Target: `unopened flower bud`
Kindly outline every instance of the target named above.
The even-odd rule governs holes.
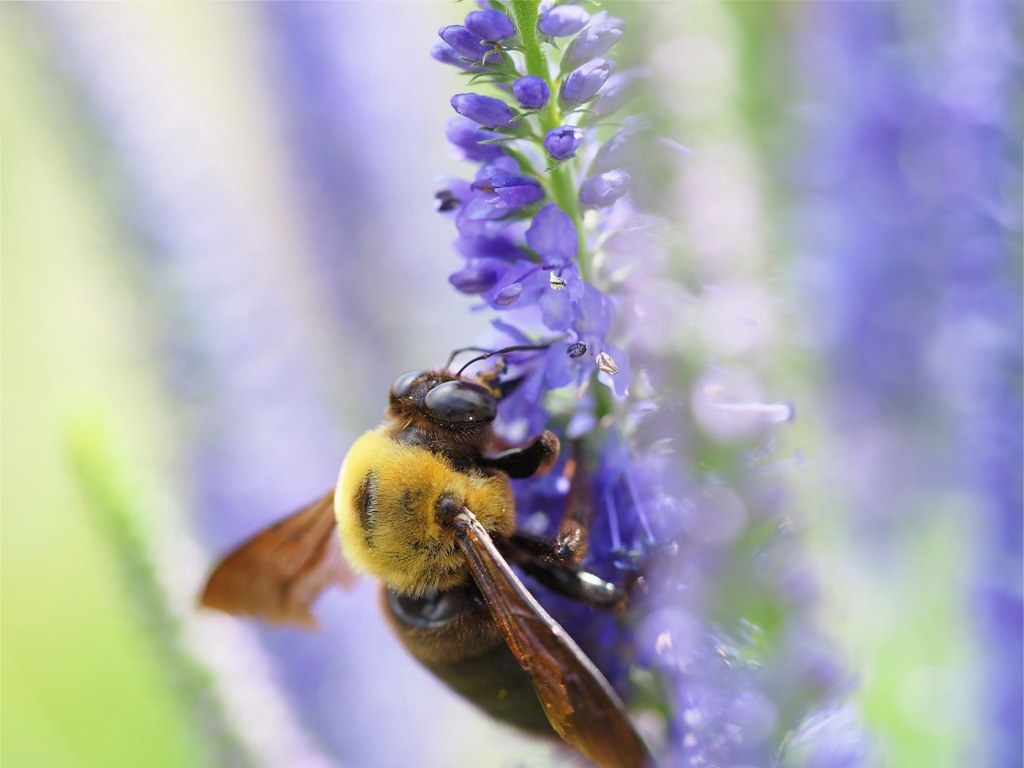
[[[542,109],[547,105],[550,95],[549,85],[540,77],[533,75],[529,75],[518,79],[514,82],[512,87],[514,98],[524,107],[536,109]]]
[[[500,41],[514,36],[516,32],[515,26],[506,14],[499,10],[491,9],[470,12],[466,17],[465,25],[468,30],[483,40],[488,41]]]
[[[600,21],[597,21],[582,31],[568,44],[562,59],[563,70],[580,65],[608,51],[623,35],[624,22],[620,19],[612,17],[608,17]]]
[[[590,16],[584,9],[577,5],[558,5],[548,10],[542,14],[538,23],[538,29],[541,33],[554,37],[562,37],[574,35],[581,31],[590,20]]]
[[[484,143],[496,138],[493,133],[485,130],[476,123],[466,118],[456,117],[449,122],[446,129],[446,137],[450,142],[461,150],[466,159],[474,161],[488,161],[505,155],[498,143]]]
[[[596,58],[584,64],[569,74],[564,80],[560,94],[561,98],[568,103],[581,103],[595,96],[610,76],[615,68],[615,62],[604,58]]]
[[[555,160],[562,160],[573,156],[583,141],[583,131],[575,126],[560,126],[549,131],[543,141],[543,146]]]
[[[461,25],[450,25],[439,30],[439,36],[461,56],[476,62],[482,61],[487,54],[494,48],[484,43],[480,37]]]
[[[451,104],[455,111],[467,118],[484,126],[493,128],[506,127],[510,125],[515,114],[507,104],[499,99],[472,93],[462,93],[452,97]]]

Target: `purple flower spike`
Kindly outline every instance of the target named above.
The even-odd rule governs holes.
[[[608,51],[623,35],[624,22],[620,19],[612,17],[607,17],[590,25],[569,43],[563,55],[562,62],[563,71],[580,65]]]
[[[554,37],[564,37],[574,35],[581,31],[586,25],[590,19],[590,15],[583,9],[576,5],[558,5],[543,13],[538,23],[538,30],[544,34]]]
[[[543,109],[549,101],[550,91],[548,84],[539,76],[529,75],[518,79],[513,84],[512,89],[514,97],[524,108]]]
[[[455,111],[467,118],[484,126],[493,128],[506,127],[510,125],[515,114],[507,104],[499,99],[472,93],[454,95],[451,100],[451,104]]]
[[[480,37],[461,25],[450,25],[439,30],[439,36],[461,56],[476,62],[483,61],[485,56],[490,52],[494,50],[492,46],[485,44]]]
[[[563,126],[550,130],[543,141],[543,145],[553,158],[557,160],[563,160],[573,156],[583,141],[583,131],[575,126]]]
[[[490,41],[500,41],[514,36],[516,32],[515,26],[506,14],[496,9],[469,12],[465,20],[465,27],[471,32],[483,40]]]
[[[615,68],[615,62],[604,58],[597,58],[584,64],[569,74],[564,80],[560,95],[563,100],[570,103],[581,103],[593,97],[605,83]]]
[[[549,264],[566,264],[576,255],[578,244],[578,234],[571,217],[552,203],[545,206],[535,215],[532,223],[526,234],[527,244]]]
[[[581,203],[594,207],[602,207],[610,205],[621,197],[629,190],[631,178],[625,170],[617,169],[589,177],[582,185],[579,197]]]

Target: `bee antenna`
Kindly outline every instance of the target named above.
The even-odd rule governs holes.
[[[483,350],[482,348],[472,347],[468,347],[453,351],[446,366],[450,366],[455,357],[458,353],[469,351],[478,351],[483,353],[465,363],[455,374],[460,377],[464,371],[471,365],[477,362],[488,359],[493,356],[510,352],[521,351],[535,351],[550,348],[551,342],[538,345],[519,345],[507,347],[496,351]]]

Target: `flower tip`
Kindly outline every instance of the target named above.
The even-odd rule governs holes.
[[[549,131],[542,142],[544,147],[554,160],[563,160],[573,156],[581,145],[584,137],[582,130],[574,126],[560,126]]]
[[[496,42],[513,37],[516,33],[516,27],[505,13],[496,9],[488,9],[470,12],[465,18],[465,27],[483,40]]]
[[[610,205],[628,192],[632,178],[625,170],[616,169],[604,173],[596,174],[586,179],[581,187],[579,198],[582,204],[593,207],[604,207]]]
[[[513,111],[506,103],[499,99],[474,93],[461,93],[453,96],[450,102],[454,110],[463,116],[485,127],[497,128],[510,126],[515,115]]]
[[[539,109],[546,107],[550,97],[550,89],[547,83],[537,75],[527,75],[516,80],[512,87],[513,95],[522,107],[526,108]]]
[[[446,43],[460,55],[475,62],[482,62],[484,57],[494,49],[483,42],[481,38],[462,25],[448,25],[440,29],[438,33],[442,40]]]
[[[569,73],[563,81],[560,93],[561,99],[570,104],[578,104],[586,101],[595,96],[609,78],[616,67],[616,62],[603,58],[595,58]]]
[[[542,13],[538,23],[538,30],[543,34],[553,37],[563,37],[575,35],[581,31],[591,19],[589,13],[579,6],[566,4],[555,6]]]

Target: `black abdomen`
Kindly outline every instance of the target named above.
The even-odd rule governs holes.
[[[401,597],[384,587],[382,594],[383,611],[408,652],[451,689],[494,718],[534,734],[555,737],[530,680],[505,642],[479,592],[474,584],[418,598]]]

